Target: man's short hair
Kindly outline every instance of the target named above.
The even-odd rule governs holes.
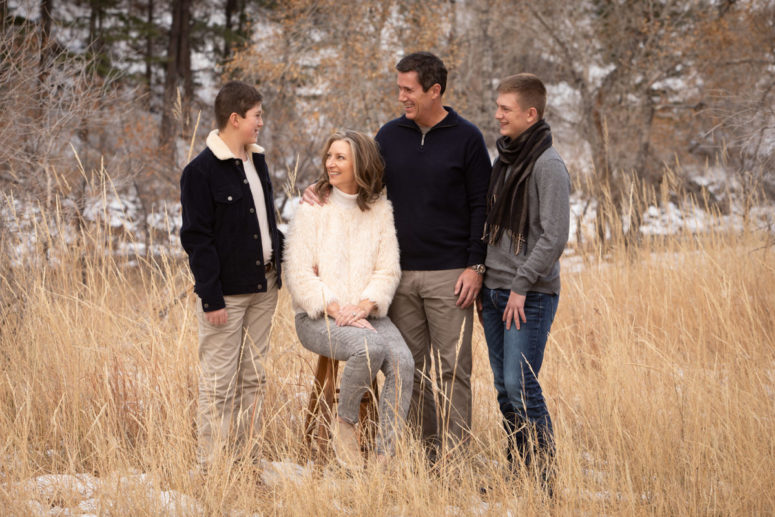
[[[540,119],[542,119],[545,111],[547,100],[547,93],[545,85],[536,75],[528,73],[521,73],[507,77],[501,81],[497,89],[498,94],[511,93],[517,93],[520,104],[520,106],[524,111],[534,106]]]
[[[241,81],[230,81],[223,86],[217,95],[215,100],[214,109],[217,126],[219,130],[223,130],[228,123],[229,118],[232,113],[236,113],[242,117],[245,117],[247,112],[262,102],[263,99],[261,94],[256,88]]]
[[[435,84],[438,83],[441,88],[440,92],[443,96],[446,88],[447,74],[447,70],[442,60],[435,55],[429,52],[416,52],[406,56],[400,60],[396,66],[398,72],[405,73],[415,71],[418,76],[418,81],[425,92]]]

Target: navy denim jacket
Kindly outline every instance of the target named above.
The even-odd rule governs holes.
[[[267,286],[260,233],[254,202],[241,159],[219,159],[208,146],[184,168],[180,181],[182,212],[181,243],[188,255],[191,269],[195,279],[195,292],[201,298],[204,312],[225,308],[224,295],[246,294],[267,291]],[[284,235],[277,228],[272,188],[264,155],[253,151],[251,155],[263,188],[264,199],[257,202],[265,202],[273,250],[272,263],[277,269],[278,288],[281,284],[281,268]]]

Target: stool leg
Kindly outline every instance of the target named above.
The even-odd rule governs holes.
[[[321,450],[328,451],[332,418],[334,418],[332,411],[336,402],[336,394],[337,390],[336,386],[339,361],[324,357],[327,364],[322,396],[323,398],[323,403],[319,405],[320,412],[320,416],[318,428],[318,441]]]
[[[311,446],[313,437],[316,436],[318,446],[321,451],[327,451],[330,434],[331,411],[335,402],[336,387],[336,378],[338,367],[338,361],[324,356],[319,356],[316,368],[315,378],[309,400],[305,422],[305,440],[307,447]]]
[[[316,368],[312,390],[308,404],[307,413],[305,421],[305,441],[307,446],[310,446],[314,430],[313,423],[315,419],[318,408],[319,398],[322,391],[322,387],[325,377],[326,366],[322,357],[319,357]]]
[[[307,445],[311,444],[312,437],[314,434],[315,426],[321,402],[320,398],[324,388],[330,365],[330,359],[319,355],[316,368],[312,390],[309,401],[307,411],[307,415],[305,421],[305,438]]]

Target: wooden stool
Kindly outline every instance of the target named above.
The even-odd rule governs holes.
[[[319,355],[318,359],[313,388],[310,396],[305,424],[305,440],[307,447],[311,447],[314,440],[318,450],[325,454],[329,452],[330,430],[330,425],[334,417],[333,408],[338,401],[338,394],[339,390],[336,386],[339,361]],[[361,400],[359,414],[359,422],[360,442],[362,451],[366,452],[372,449],[377,432],[378,414],[377,408],[378,396],[378,386],[376,376],[371,385],[371,389],[366,392]]]

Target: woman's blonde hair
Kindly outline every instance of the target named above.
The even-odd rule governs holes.
[[[329,194],[332,188],[326,168],[326,156],[332,144],[337,141],[344,141],[349,144],[352,156],[354,177],[357,187],[357,204],[362,211],[368,210],[370,204],[378,199],[383,189],[384,162],[379,151],[377,143],[370,137],[360,132],[352,130],[342,130],[334,133],[329,137],[323,148],[322,159],[323,171],[314,188],[315,193],[319,196]]]

